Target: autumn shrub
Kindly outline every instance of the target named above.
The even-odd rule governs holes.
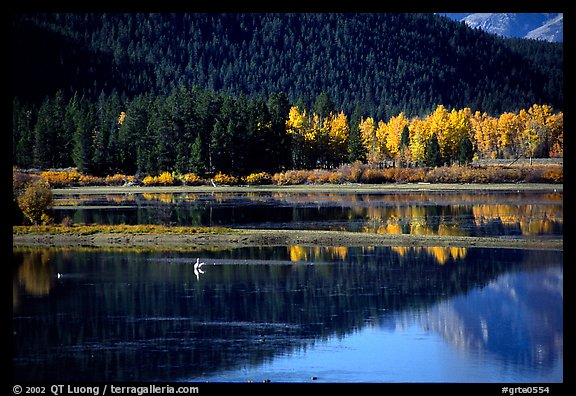
[[[524,178],[521,170],[516,168],[493,168],[492,172],[488,172],[489,183],[513,183],[522,181]]]
[[[203,183],[203,179],[194,173],[186,173],[180,177],[184,185],[199,185]]]
[[[173,174],[169,172],[164,172],[157,176],[153,176],[147,175],[141,182],[146,186],[172,186],[176,184],[177,180]]]
[[[559,168],[555,169],[548,169],[544,170],[544,178],[547,182],[552,183],[563,183],[563,168]]]
[[[147,175],[142,181],[142,184],[146,186],[149,186],[156,185],[156,180],[158,179],[154,176]]]
[[[356,183],[360,182],[364,166],[361,161],[355,161],[354,163],[341,166],[338,170],[346,182]]]
[[[341,184],[347,181],[346,180],[346,179],[342,173],[338,171],[331,171],[333,172],[329,172],[324,176],[323,180],[326,180],[326,183],[333,184]]]
[[[83,186],[101,185],[105,184],[105,182],[103,178],[95,176],[89,175],[81,174],[78,179],[78,185]]]
[[[426,173],[426,169],[422,168],[387,168],[381,171],[387,182],[406,183],[411,182],[421,182],[425,180]]]
[[[272,184],[272,175],[266,172],[260,172],[258,173],[253,173],[245,177],[245,182],[250,185],[259,185]]]
[[[308,181],[308,177],[311,175],[311,171],[303,170],[289,170],[282,173],[277,173],[273,176],[273,180],[276,184],[281,185],[293,185],[304,184]]]
[[[105,177],[104,182],[106,185],[115,186],[119,186],[124,185],[128,183],[134,183],[135,181],[135,177],[133,176],[129,176],[116,173],[118,174],[110,175]]]
[[[36,225],[40,224],[42,222],[46,223],[50,220],[46,211],[53,203],[53,194],[49,183],[45,180],[36,180],[29,183],[21,194],[17,198],[18,205],[22,212],[30,222]]]
[[[453,178],[454,176],[453,172],[450,172],[449,167],[443,166],[441,167],[436,167],[431,169],[426,175],[425,181],[432,183],[447,183],[454,182]]]
[[[379,184],[386,183],[390,179],[385,175],[384,170],[380,169],[367,168],[363,170],[360,180],[362,183],[375,184]]]
[[[56,188],[72,186],[77,186],[80,182],[81,174],[74,170],[71,171],[44,171],[40,173],[40,177],[47,181],[51,187]]]
[[[171,186],[175,184],[176,184],[176,180],[173,174],[169,172],[162,172],[158,177],[158,184],[164,186]]]
[[[219,172],[213,178],[213,180],[216,184],[231,185],[237,184],[239,180],[237,177]]]

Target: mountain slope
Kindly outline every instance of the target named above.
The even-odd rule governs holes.
[[[102,92],[116,91],[129,97],[142,93],[167,94],[182,84],[239,94],[268,97],[273,92],[285,92],[291,101],[310,107],[319,93],[327,92],[337,108],[351,114],[359,105],[362,113],[385,119],[403,112],[408,115],[426,114],[438,104],[459,108],[468,107],[491,113],[499,113],[528,107],[535,103],[548,103],[560,110],[563,106],[562,85],[562,46],[543,42],[529,43],[503,40],[443,17],[431,14],[16,14],[12,22],[12,67],[13,95],[36,103],[60,88],[68,97],[77,92],[95,98]]]
[[[532,30],[525,35],[528,38],[543,40],[551,42],[563,42],[563,14],[560,14],[553,18],[547,21],[541,26]]]
[[[481,29],[490,33],[500,35],[506,37],[529,38],[553,42],[563,42],[563,14],[543,13],[474,13],[468,14],[454,13],[452,14],[443,14],[455,20],[465,22],[469,27]]]

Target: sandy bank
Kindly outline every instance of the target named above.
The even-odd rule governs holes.
[[[563,250],[563,240],[527,239],[425,235],[400,235],[392,234],[384,235],[337,231],[283,230],[246,230],[239,233],[229,234],[200,234],[180,235],[158,234],[138,234],[134,235],[124,234],[66,235],[43,235],[37,234],[13,235],[13,246],[45,246],[72,247],[76,246],[108,248],[113,247],[165,248],[205,246],[216,247],[277,246],[289,246],[293,245],[312,246],[446,246],[532,249]]]

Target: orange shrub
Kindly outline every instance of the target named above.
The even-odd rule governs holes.
[[[142,182],[145,186],[171,186],[176,184],[176,179],[172,173],[168,172],[164,172],[158,176],[151,176],[149,175],[144,178]]]
[[[362,183],[375,184],[380,184],[389,181],[384,172],[384,170],[378,169],[373,169],[369,168],[363,170],[360,180]]]
[[[51,187],[56,188],[70,186],[74,186],[78,185],[80,180],[81,174],[74,170],[72,171],[44,171],[40,173],[40,177],[47,181]]]
[[[199,185],[203,183],[203,180],[199,176],[194,173],[188,173],[181,176],[181,179],[184,185]]]
[[[96,185],[100,185],[104,184],[104,179],[96,176],[87,175],[81,174],[78,180],[78,184],[82,186]]]
[[[258,185],[271,184],[272,182],[272,177],[273,176],[268,173],[264,172],[259,172],[261,173],[253,173],[245,177],[245,180],[247,184],[254,185]]]
[[[309,177],[312,172],[304,170],[289,170],[283,173],[277,173],[273,176],[273,180],[276,184],[281,185],[292,185],[303,184],[307,182]]]
[[[127,183],[132,183],[136,180],[134,176],[129,176],[121,174],[113,174],[115,175],[106,176],[105,180],[104,178],[104,183],[107,185],[123,185]]]
[[[225,174],[219,172],[219,173],[214,176],[213,180],[216,184],[233,185],[238,183],[238,178],[234,176]]]

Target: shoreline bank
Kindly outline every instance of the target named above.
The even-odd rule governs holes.
[[[306,246],[414,246],[471,247],[552,250],[563,250],[563,239],[505,238],[426,235],[392,234],[372,234],[342,231],[290,230],[241,230],[235,233],[211,234],[98,234],[89,235],[67,234],[33,234],[13,235],[13,247],[47,247],[144,248],[219,247],[291,246],[295,245]]]

